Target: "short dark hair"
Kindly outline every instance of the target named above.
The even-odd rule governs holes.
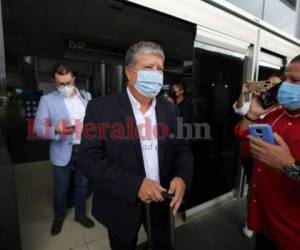
[[[268,78],[275,77],[279,78],[282,82],[283,81],[285,80],[285,76],[283,74],[279,73],[273,73],[271,74],[270,74]]]
[[[300,55],[298,55],[292,59],[290,63],[290,64],[295,63],[300,63]]]
[[[74,72],[70,66],[66,64],[62,63],[58,63],[54,65],[52,69],[51,74],[54,79],[55,75],[56,74],[61,75],[65,75],[71,73],[72,76],[74,76]]]
[[[177,86],[177,87],[185,92],[186,91],[186,87],[184,83],[179,82],[177,83],[173,83],[172,86]]]

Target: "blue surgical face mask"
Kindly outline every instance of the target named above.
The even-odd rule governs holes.
[[[137,80],[135,86],[136,90],[142,95],[145,97],[150,98],[154,98],[160,91],[163,85],[163,75],[161,72],[157,71],[156,71],[141,70],[137,71]]]
[[[283,82],[279,89],[277,96],[277,99],[279,103],[280,104],[284,107],[289,110],[295,110],[300,109],[300,85],[294,84],[287,82]]]

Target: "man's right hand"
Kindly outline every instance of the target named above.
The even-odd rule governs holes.
[[[235,108],[242,108],[244,106],[245,100],[245,94],[248,93],[249,93],[249,82],[247,79],[242,85],[241,93],[239,97],[239,98],[234,105],[237,107]]]
[[[64,126],[63,122],[59,122],[55,128],[55,132],[56,134],[65,135],[73,134],[75,130],[74,128],[68,128],[65,126]]]
[[[262,108],[259,98],[259,94],[254,94],[251,101],[250,108],[247,114],[248,119],[246,118],[243,119],[240,125],[240,129],[248,129],[249,124],[254,123],[255,123],[256,120],[260,118],[260,116],[265,114],[269,111]],[[249,119],[249,118],[252,120],[251,122]]]
[[[242,89],[241,94],[243,94],[243,95],[249,92],[249,82],[251,81],[248,80],[244,81],[244,82],[242,86]]]
[[[260,93],[253,96],[250,107],[248,114],[249,115],[250,115],[252,119],[256,119],[270,111],[273,107],[273,106],[267,109],[265,109],[263,108],[259,99],[259,95],[265,92],[266,92],[266,90],[262,90]]]
[[[144,179],[139,191],[138,196],[144,203],[157,202],[161,202],[165,200],[161,194],[161,192],[166,192],[167,190],[161,186],[156,182],[146,178]]]

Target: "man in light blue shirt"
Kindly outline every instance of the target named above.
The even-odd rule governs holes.
[[[88,180],[80,172],[76,167],[78,153],[81,140],[81,133],[83,121],[87,104],[91,97],[89,93],[84,91],[79,91],[75,86],[75,78],[74,73],[68,65],[62,64],[58,64],[53,67],[52,73],[52,77],[57,89],[57,90],[49,94],[42,96],[38,108],[34,125],[34,131],[37,136],[42,138],[51,140],[50,147],[50,160],[53,166],[54,190],[54,219],[51,230],[52,235],[60,234],[66,213],[66,199],[72,170],[74,167],[75,173],[75,192],[74,196],[75,204],[75,221],[81,224],[85,227],[90,228],[94,226],[94,222],[85,216],[85,200],[87,189]]]

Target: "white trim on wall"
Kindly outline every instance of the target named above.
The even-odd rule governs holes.
[[[221,51],[225,49],[228,50],[232,51],[232,54],[242,54],[240,55],[235,55],[238,57],[242,56],[243,57],[245,56],[247,52],[250,45],[250,43],[244,41],[215,31],[198,25],[195,40],[202,43],[204,43],[200,46],[205,47],[203,44],[207,44],[210,45],[215,46],[215,48],[207,48],[207,50],[209,50],[213,49],[213,51],[219,50]],[[196,45],[197,47],[197,42]]]
[[[256,31],[261,28],[283,38],[283,39],[288,40],[296,45],[300,46],[300,40],[286,32],[285,32],[274,26],[251,14],[224,0],[174,0],[170,1],[168,0],[164,1],[158,0],[126,0],[128,1],[172,16],[200,25],[204,26],[223,33],[230,34],[235,37],[240,38],[251,43],[255,43]]]

